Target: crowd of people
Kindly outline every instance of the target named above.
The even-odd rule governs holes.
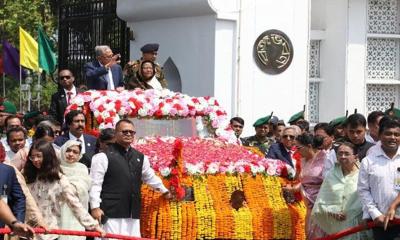
[[[132,147],[136,131],[133,123],[126,119],[119,120],[114,129],[103,129],[98,138],[84,132],[87,119],[81,111],[73,110],[64,115],[65,110],[73,97],[87,89],[106,90],[166,88],[167,83],[161,68],[156,62],[158,44],[147,44],[141,48],[142,54],[141,59],[129,62],[123,69],[119,64],[119,54],[114,55],[108,46],[95,47],[96,59],[84,66],[88,86],[75,87],[75,77],[71,70],[63,69],[58,72],[59,90],[53,94],[48,115],[28,115],[22,118],[17,115],[17,109],[10,101],[2,101],[0,107],[0,128],[5,135],[1,138],[0,151],[0,193],[10,210],[0,200],[0,228],[6,224],[17,234],[32,237],[33,231],[29,226],[53,229],[94,230],[104,236],[105,232],[134,236],[140,236],[141,183],[145,183],[161,193],[164,198],[172,200],[173,196],[154,172],[147,157]],[[380,227],[353,235],[346,239],[395,239],[400,237],[400,228],[389,223],[400,212],[397,208],[400,203],[400,113],[398,109],[392,108],[385,112],[375,111],[366,117],[357,113],[336,119],[328,123],[321,122],[312,127],[304,118],[304,111],[297,113],[288,121],[289,126],[272,114],[257,120],[253,125],[256,134],[244,138],[240,137],[246,122],[240,117],[231,118],[230,125],[237,137],[237,143],[256,151],[267,158],[283,162],[296,171],[293,183],[283,186],[282,190],[288,202],[300,195],[304,199],[307,211],[305,231],[308,239],[325,236],[371,219]],[[37,239],[83,239],[84,237],[64,237],[56,235],[37,235]]]
[[[271,159],[276,159],[284,162],[289,166],[295,169],[296,173],[294,184],[288,184],[282,188],[284,195],[294,196],[301,193],[307,208],[306,223],[306,233],[307,239],[313,239],[335,233],[360,224],[367,220],[373,220],[379,226],[370,231],[366,231],[351,235],[347,239],[398,239],[400,235],[400,227],[390,224],[391,220],[400,215],[400,209],[396,209],[400,204],[400,111],[394,107],[385,112],[377,111],[371,112],[366,119],[363,115],[358,113],[332,120],[330,123],[318,123],[310,130],[310,125],[304,118],[304,112],[296,113],[289,121],[289,127],[275,116],[270,115],[259,119],[253,124],[255,135],[243,138],[241,136],[245,121],[239,117],[232,118],[230,123],[238,139],[238,143],[251,148],[256,148],[258,152]]]

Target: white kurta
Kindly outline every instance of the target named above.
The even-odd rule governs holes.
[[[101,200],[100,195],[105,174],[107,172],[108,164],[108,159],[105,153],[99,153],[93,156],[92,161],[90,175],[92,179],[92,185],[89,196],[90,198],[90,205],[92,209],[100,207]],[[103,227],[105,231],[109,233],[126,235],[131,236],[140,237],[140,219],[124,218],[109,218],[107,222]],[[164,193],[169,191],[163,184],[161,180],[155,173],[153,169],[151,168],[149,160],[147,156],[144,156],[143,164],[142,169],[142,181],[157,191]]]

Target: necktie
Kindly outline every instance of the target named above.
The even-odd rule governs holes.
[[[69,105],[71,100],[72,93],[73,92],[69,91],[67,93],[67,105]]]

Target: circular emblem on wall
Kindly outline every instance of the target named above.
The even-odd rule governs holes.
[[[277,74],[281,73],[287,69],[291,63],[293,56],[293,48],[292,44],[290,40],[286,34],[278,30],[272,29],[274,30],[268,30],[262,33],[257,39],[254,44],[254,57],[257,64],[264,72],[271,74]]]

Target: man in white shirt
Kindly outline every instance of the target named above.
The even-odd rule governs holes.
[[[135,132],[135,128],[131,120],[123,119],[116,124],[115,139],[116,142],[108,146],[106,151],[93,156],[90,175],[92,179],[92,186],[90,190],[90,204],[92,216],[100,222],[104,223],[104,230],[109,233],[119,234],[140,237],[141,183],[145,183],[154,189],[161,192],[165,198],[170,199],[171,195],[165,187],[160,179],[154,172],[147,157],[130,146],[134,139]]]
[[[400,228],[397,226],[390,227],[384,232],[383,225],[385,215],[390,205],[399,193],[400,189],[399,183],[400,179],[400,123],[385,116],[380,122],[379,127],[379,138],[381,142],[381,147],[371,152],[362,160],[360,169],[358,185],[358,191],[363,207],[363,218],[367,219],[372,218],[380,227],[373,229],[374,239],[394,239],[400,236]],[[400,212],[398,209],[395,215],[400,216]]]

